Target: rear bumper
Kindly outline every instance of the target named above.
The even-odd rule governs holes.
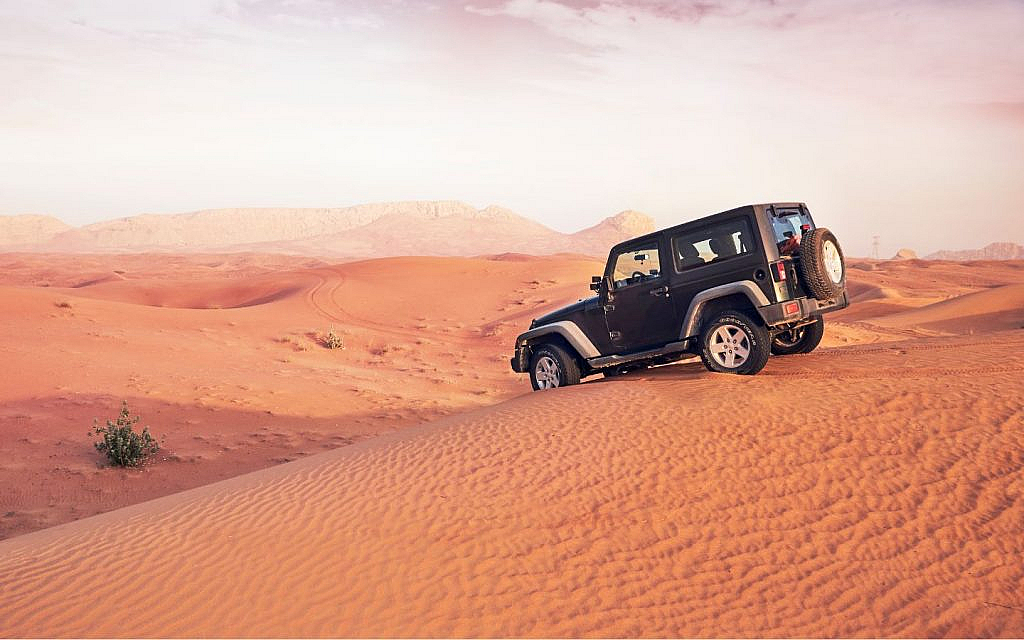
[[[823,301],[805,297],[780,303],[773,304],[758,308],[759,313],[766,324],[770,326],[800,321],[810,316],[820,315],[845,308],[849,306],[847,291],[844,291],[834,299]],[[797,309],[792,309],[795,302]]]

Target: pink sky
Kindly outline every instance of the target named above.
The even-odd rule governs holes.
[[[500,204],[563,231],[577,230],[625,208],[643,210],[665,225],[751,201],[804,199],[821,223],[835,229],[850,253],[866,255],[873,235],[880,235],[885,255],[905,246],[925,253],[941,248],[977,247],[998,240],[1024,242],[1024,3],[1019,0],[649,2],[558,2],[551,0],[435,2],[293,0],[144,2],[0,2],[0,214],[47,213],[75,224],[140,213],[234,206],[333,206],[403,199],[460,199],[479,206]]]

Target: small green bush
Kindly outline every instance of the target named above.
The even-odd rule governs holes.
[[[159,449],[159,445],[149,432],[148,427],[143,428],[142,433],[137,433],[134,428],[139,420],[139,416],[130,417],[128,403],[124,400],[119,416],[115,422],[107,420],[105,426],[100,426],[95,419],[93,433],[102,437],[99,442],[94,443],[97,450],[106,455],[112,465],[126,467],[137,467],[142,465],[148,457],[156,453]]]

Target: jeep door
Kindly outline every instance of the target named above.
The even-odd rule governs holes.
[[[710,223],[702,223],[683,227],[670,235],[669,242],[672,259],[672,273],[671,297],[680,320],[679,331],[695,295],[710,288],[740,281],[752,281],[759,287],[767,275],[764,254],[757,229],[748,215],[739,214],[734,217],[723,218]]]
[[[619,247],[610,257],[606,281],[608,289],[603,299],[606,321],[614,353],[626,353],[675,341],[680,320],[669,296],[668,278],[663,272],[661,240],[657,237]]]

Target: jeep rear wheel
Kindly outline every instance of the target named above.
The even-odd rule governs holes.
[[[824,319],[820,316],[816,316],[813,323],[778,333],[773,337],[771,345],[771,353],[775,355],[787,355],[805,353],[809,353],[815,349],[821,341],[824,331]]]
[[[576,384],[580,383],[580,370],[577,361],[562,348],[553,344],[544,344],[534,348],[529,371],[533,390],[543,390]]]
[[[726,311],[716,316],[704,325],[700,338],[701,346],[700,356],[706,368],[714,372],[753,375],[762,370],[767,363],[770,351],[768,331],[741,311]]]
[[[801,280],[811,295],[820,300],[833,299],[845,289],[846,279],[845,261],[838,241],[832,232],[825,227],[812,230],[802,236],[800,243],[800,270]]]

